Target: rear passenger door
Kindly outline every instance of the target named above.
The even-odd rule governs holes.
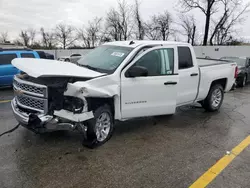
[[[13,76],[18,73],[18,69],[13,66],[12,67],[11,61],[16,58],[18,57],[16,53],[6,52],[2,53],[0,53],[0,86],[11,85],[13,80]]]
[[[179,79],[178,88],[177,105],[182,105],[190,103],[192,103],[196,97],[198,89],[199,77],[199,71],[197,65],[193,65],[193,60],[190,48],[187,46],[180,46],[182,47],[178,47],[178,51],[179,71]]]

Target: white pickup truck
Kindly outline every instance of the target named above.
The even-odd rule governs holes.
[[[121,41],[103,44],[86,55],[75,64],[65,62],[37,59],[13,59],[12,64],[23,72],[15,76],[13,86],[16,95],[11,104],[14,114],[18,122],[25,127],[37,133],[59,130],[77,130],[84,134],[84,144],[90,147],[96,147],[106,142],[112,136],[115,120],[127,120],[132,118],[170,114],[174,114],[177,107],[198,102],[208,111],[215,111],[219,109],[223,101],[224,93],[231,89],[237,75],[237,64],[224,61],[217,61],[209,59],[197,59],[191,45],[183,43],[160,41]]]

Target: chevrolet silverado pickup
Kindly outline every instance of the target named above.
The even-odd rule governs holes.
[[[84,135],[84,145],[93,148],[106,142],[111,136],[114,130],[114,120],[124,121],[133,118],[174,114],[177,107],[198,102],[208,111],[217,111],[222,105],[224,93],[231,89],[237,75],[237,67],[235,63],[231,62],[207,59],[197,59],[191,45],[184,43],[160,41],[119,41],[107,43],[96,48],[79,60],[77,64],[58,61],[27,59],[13,59],[12,64],[23,72],[15,76],[13,85],[15,96],[11,103],[14,114],[18,122],[25,127],[37,133],[59,130],[78,130]]]

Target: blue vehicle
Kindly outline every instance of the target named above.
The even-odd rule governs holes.
[[[11,61],[16,58],[40,58],[39,54],[35,51],[28,49],[1,49],[0,47],[0,87],[7,86],[11,86],[13,81],[13,76],[19,73],[20,71],[11,64]]]

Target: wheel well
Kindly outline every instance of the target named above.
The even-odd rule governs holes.
[[[223,87],[224,91],[226,89],[227,79],[228,78],[221,78],[223,79],[214,80],[211,84],[210,88],[215,85],[219,84]]]
[[[94,111],[99,107],[105,105],[103,104],[108,104],[110,107],[113,114],[114,114],[114,98],[100,98],[94,97],[85,98],[87,99],[88,106],[88,110],[90,111]]]

